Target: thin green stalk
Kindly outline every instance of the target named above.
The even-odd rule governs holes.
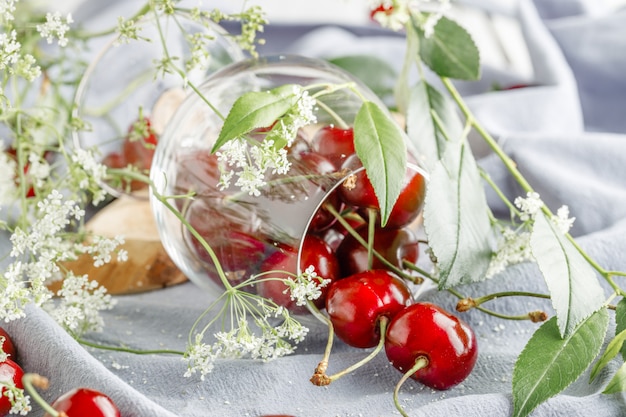
[[[83,345],[103,350],[131,353],[140,355],[159,354],[163,354],[184,355],[184,352],[176,350],[162,349],[144,350],[140,349],[136,349],[120,346],[116,346],[104,345],[86,340],[81,338],[76,338],[77,342]]]

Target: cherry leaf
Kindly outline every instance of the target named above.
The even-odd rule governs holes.
[[[626,330],[624,330],[611,340],[607,346],[603,354],[593,367],[590,376],[590,380],[593,381],[601,370],[609,364],[609,362],[617,356],[621,349],[623,344],[626,339]]]
[[[421,163],[429,170],[433,168],[435,163],[443,156],[448,141],[457,142],[462,139],[463,127],[454,104],[448,97],[443,95],[434,87],[425,81],[420,81],[411,89],[409,105],[407,113],[407,132],[412,144],[416,150]]]
[[[613,377],[609,382],[603,391],[604,394],[611,394],[626,391],[626,363],[624,363],[618,370]]]
[[[370,55],[347,55],[329,59],[331,63],[342,68],[358,78],[380,98],[385,98],[393,95],[393,90],[397,76],[396,70],[386,61],[380,58]]]
[[[602,346],[608,328],[609,316],[606,309],[601,309],[584,320],[565,338],[561,338],[556,316],[547,321],[534,333],[517,359],[513,371],[512,387],[514,412],[513,417],[526,417],[539,405],[562,391],[578,378],[589,366],[598,354]]]
[[[603,306],[605,299],[604,292],[593,269],[563,233],[548,219],[544,213],[540,212],[536,216],[530,242],[532,253],[547,284],[558,321],[558,326],[562,336],[567,336],[577,327],[580,322]]]
[[[615,312],[615,317],[616,325],[615,334],[617,335],[626,329],[626,298],[622,298],[617,304]],[[621,350],[621,354],[624,359],[626,359],[626,345],[624,345]]]
[[[277,119],[281,117],[295,105],[298,97],[294,90],[295,86],[287,84],[268,91],[258,91],[248,92],[240,96],[233,104],[225,120],[219,135],[213,147],[212,152],[217,151],[222,145],[235,138],[246,134],[255,129],[271,126]]]
[[[467,80],[478,80],[480,76],[480,57],[478,49],[470,34],[461,26],[449,18],[441,17],[435,26],[434,31],[430,36],[426,37],[422,29],[414,24],[420,38],[420,58],[437,74],[443,77]]]
[[[365,101],[357,113],[354,124],[354,136],[355,150],[362,163],[366,173],[372,185],[378,200],[381,212],[381,225],[384,226],[387,222],[392,209],[400,193],[407,168],[407,154],[406,145],[403,133],[390,115],[373,102]]]
[[[439,288],[444,289],[467,283],[483,281],[491,259],[493,236],[487,203],[477,165],[466,140],[449,144],[442,158],[434,164],[427,190],[424,211],[424,226],[430,246],[437,260],[439,271]]]

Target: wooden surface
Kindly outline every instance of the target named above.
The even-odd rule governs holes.
[[[88,274],[91,279],[97,281],[112,294],[129,294],[155,290],[187,281],[186,277],[172,262],[161,243],[148,198],[124,197],[117,199],[98,212],[87,224],[87,230],[96,235],[112,238],[118,235],[125,236],[125,242],[121,247],[128,251],[128,260],[124,262],[118,262],[114,259],[109,263],[99,267],[93,266],[93,258],[88,255],[81,256],[78,260],[62,264],[77,274]],[[54,283],[50,288],[54,290],[60,288],[60,283]]]

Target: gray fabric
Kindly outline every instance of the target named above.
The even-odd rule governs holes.
[[[494,93],[473,93],[467,99],[478,116],[500,141],[551,209],[567,203],[577,219],[573,231],[582,247],[607,269],[626,270],[626,118],[626,76],[624,14],[600,17],[596,1],[537,0],[537,5],[521,0],[517,15],[524,28],[540,87]],[[310,335],[294,355],[268,363],[246,360],[221,361],[205,381],[183,377],[185,367],[179,356],[155,355],[144,356],[83,348],[60,330],[44,312],[30,307],[27,318],[6,325],[20,348],[20,360],[26,369],[47,375],[55,384],[43,394],[48,400],[80,384],[102,390],[115,399],[125,417],[253,416],[283,413],[298,416],[398,416],[392,401],[392,390],[400,374],[388,364],[383,354],[368,365],[325,388],[315,387],[308,381],[323,352],[326,336],[324,326],[313,324]],[[446,392],[432,391],[412,382],[405,385],[400,399],[410,416],[504,417],[511,414],[511,378],[514,361],[537,325],[524,322],[503,322],[473,311],[462,316],[476,329],[481,354],[474,371],[462,385]],[[105,313],[106,332],[89,335],[89,340],[146,349],[163,348],[184,350],[187,331],[211,298],[189,282],[172,288],[136,295],[118,296],[116,309]],[[345,28],[315,28],[306,33],[297,30],[285,51],[327,57],[364,51],[378,54],[398,67],[403,53],[401,38],[380,36],[358,36]],[[611,375],[605,372],[591,385],[587,373],[563,393],[537,408],[533,416],[625,416],[624,396],[600,394]],[[534,265],[518,265],[490,282],[490,291],[508,288],[545,292],[545,286]],[[521,193],[494,157],[486,156],[479,161],[511,198]],[[336,342],[329,371],[341,369],[363,357],[364,352]],[[550,307],[547,302],[513,299],[499,301],[496,308],[511,312]],[[425,296],[452,310],[455,300],[444,294],[429,293]],[[485,84],[507,75],[485,69]],[[268,46],[273,42],[271,24],[266,31]],[[477,288],[465,288],[466,293],[483,293]],[[495,199],[490,199],[496,212],[501,209]],[[620,363],[610,363],[609,370],[615,370]],[[582,13],[593,8],[595,15]]]

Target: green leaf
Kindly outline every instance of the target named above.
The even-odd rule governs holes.
[[[449,97],[442,94],[434,87],[425,81],[420,81],[411,89],[409,105],[407,116],[407,133],[423,165],[430,170],[434,167],[436,161],[442,158],[447,146],[448,141],[458,142],[462,139],[463,127],[455,105]]]
[[[611,394],[626,391],[626,363],[620,367],[613,377],[609,382],[602,393],[606,394]]]
[[[396,81],[397,74],[394,68],[387,62],[377,57],[370,55],[351,55],[332,58],[328,61],[339,66],[359,79],[379,97],[384,98],[393,93],[393,88]]]
[[[622,298],[617,304],[615,312],[615,316],[616,326],[615,333],[616,335],[620,333],[624,330],[626,330],[626,298]],[[621,350],[622,357],[626,360],[626,345],[624,345]]]
[[[381,212],[381,222],[383,226],[387,223],[389,216],[401,190],[407,167],[407,156],[406,145],[403,134],[396,122],[391,119],[390,115],[373,102],[365,101],[359,110],[355,118],[354,127],[354,134],[355,150],[363,165],[377,197]]]
[[[254,129],[271,126],[276,120],[284,115],[290,108],[294,106],[297,100],[297,96],[294,92],[294,86],[287,84],[268,91],[245,93],[236,100],[230,110],[225,120],[219,135],[213,147],[212,152],[214,152],[227,142],[235,138],[250,132]]]
[[[591,315],[585,320],[565,338],[561,338],[556,318],[552,318],[543,324],[533,335],[517,359],[513,373],[512,385],[514,410],[513,417],[524,417],[531,413],[537,406],[564,390],[585,371],[600,351],[608,327],[609,315],[605,308]]]
[[[430,246],[438,262],[440,274],[439,288],[443,289],[466,283],[483,281],[492,256],[492,232],[489,211],[477,165],[465,139],[448,147],[442,159],[436,162],[428,184],[424,209],[424,226]]]
[[[426,37],[421,29],[414,24],[420,36],[420,57],[438,76],[467,80],[476,80],[480,78],[480,58],[479,51],[471,36],[465,29],[449,18],[441,17],[434,28],[434,32],[430,37]]]
[[[626,338],[626,329],[620,333],[610,341],[604,353],[596,363],[592,369],[590,377],[591,381],[596,378],[597,374],[605,367],[606,367],[611,360],[619,353]]]
[[[562,336],[567,336],[577,327],[580,322],[603,306],[605,299],[604,291],[600,285],[595,272],[565,235],[559,231],[542,211],[536,216],[530,244],[532,252],[547,284],[558,320],[559,329]]]

